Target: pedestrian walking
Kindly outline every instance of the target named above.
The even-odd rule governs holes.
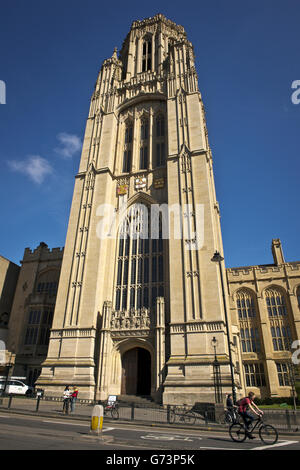
[[[68,385],[67,385],[64,390],[63,395],[63,413],[68,414],[69,412],[69,407],[71,395],[71,392]]]
[[[72,394],[71,397],[71,412],[72,414],[75,410],[75,406],[78,395],[78,390],[76,386],[74,386],[73,389],[74,389]]]

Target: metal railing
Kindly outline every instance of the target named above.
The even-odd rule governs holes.
[[[216,414],[216,410],[213,404],[203,403],[205,404],[198,403],[192,407],[184,406],[165,406],[152,403],[147,404],[124,402],[118,402],[118,409],[119,419],[123,421],[148,422],[154,424],[173,424],[174,426],[187,425],[192,427],[215,426],[222,426],[225,430],[228,425],[222,423],[222,419]],[[63,413],[63,398],[59,397],[44,397],[40,396],[33,398],[15,395],[6,395],[0,398],[0,409],[9,409],[23,411],[57,414],[58,416]],[[290,409],[282,410],[264,410],[264,414],[265,422],[274,425],[278,430],[294,432],[300,431],[300,411],[295,411]],[[91,418],[92,408],[95,404],[107,404],[103,402],[85,399],[77,399],[75,405],[74,417]],[[108,413],[107,418],[112,419]],[[193,419],[189,419],[192,414]]]

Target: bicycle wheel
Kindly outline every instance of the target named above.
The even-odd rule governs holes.
[[[232,414],[227,411],[226,413],[225,411],[224,422],[227,424],[233,424]]]
[[[117,419],[119,419],[119,412],[117,408],[112,408],[111,412],[112,418],[116,420]]]
[[[278,439],[278,433],[276,429],[273,426],[264,424],[264,425],[261,426],[259,430],[259,436],[263,443],[267,444],[271,445],[276,443]]]
[[[191,424],[191,425],[195,424],[196,418],[196,416],[194,412],[189,412],[185,414],[184,413],[183,418],[185,423],[187,424]]]
[[[231,425],[229,429],[229,433],[232,440],[236,442],[243,442],[246,438],[246,432],[244,427],[239,423],[235,423]]]
[[[169,415],[169,423],[172,424],[174,423],[176,418],[176,414],[174,410],[170,410]]]
[[[235,413],[234,417],[234,421],[232,422],[236,423],[243,424],[241,416],[237,413]]]

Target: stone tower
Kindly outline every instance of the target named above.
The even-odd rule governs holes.
[[[166,403],[190,403],[214,400],[213,371],[214,350],[211,339],[217,339],[217,352],[221,367],[223,387],[230,389],[230,375],[223,300],[219,266],[211,261],[215,250],[223,254],[219,209],[215,193],[211,152],[208,141],[204,109],[198,85],[192,44],[188,41],[184,28],[159,15],[133,23],[119,54],[114,50],[112,57],[103,62],[92,96],[85,134],[79,171],[76,178],[57,299],[48,352],[38,383],[45,388],[47,394],[59,394],[66,383],[79,386],[81,397],[104,399],[110,394],[149,395]]]

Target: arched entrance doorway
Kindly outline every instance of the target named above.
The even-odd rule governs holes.
[[[151,354],[145,349],[137,347],[126,351],[122,357],[122,378],[121,393],[125,395],[151,395]]]

